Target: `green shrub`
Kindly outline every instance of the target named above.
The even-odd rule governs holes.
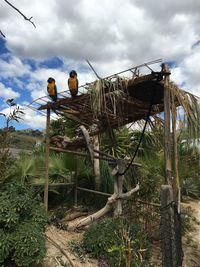
[[[1,205],[0,210],[0,262],[1,266],[22,266],[30,266],[33,264],[37,264],[42,261],[45,255],[45,247],[44,228],[47,222],[47,218],[43,209],[34,197],[34,192],[29,188],[24,185],[11,183],[13,184],[5,185],[0,192],[0,201]]]
[[[83,240],[83,245],[87,253],[90,253],[93,257],[100,258],[104,258],[109,265],[110,266],[119,266],[121,267],[126,266],[127,262],[128,246],[128,242],[130,239],[131,251],[131,266],[148,266],[147,261],[150,256],[150,248],[149,243],[145,234],[140,229],[139,225],[129,224],[131,223],[121,219],[114,219],[108,218],[93,224],[86,230]]]

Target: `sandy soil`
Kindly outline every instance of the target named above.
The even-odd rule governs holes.
[[[83,232],[66,231],[59,229],[54,226],[49,226],[46,231],[46,235],[56,242],[61,248],[61,249],[65,251],[75,267],[97,267],[99,262],[86,256],[84,262],[77,256],[72,253],[69,246],[69,242],[74,241],[81,241],[83,236]],[[184,258],[183,267],[200,267],[200,225],[197,225],[195,221],[193,224],[193,229],[188,233],[186,238],[183,238],[183,242]],[[47,255],[44,262],[44,267],[49,267],[70,266],[67,257],[57,248],[51,242],[47,240],[46,244],[47,246]],[[196,220],[200,222],[200,201],[190,201],[187,203],[183,204],[183,206],[192,210],[192,213]],[[161,257],[160,246],[158,240],[153,245],[153,252],[152,263],[157,267],[161,266]],[[70,222],[70,224],[74,224],[77,219]]]
[[[75,255],[70,251],[69,242],[70,241],[80,241],[82,238],[83,233],[77,232],[72,232],[66,231],[59,229],[54,226],[49,226],[47,229],[46,233],[47,237],[49,237],[57,243],[65,252],[71,260],[75,267],[97,267],[97,261],[93,259],[87,258],[87,256],[83,263],[79,257]],[[66,266],[64,265],[65,263],[67,267],[69,263],[69,262],[66,256],[48,240],[47,241],[46,243],[47,247],[47,255],[45,259],[44,267],[51,267]]]
[[[200,267],[200,225],[199,225],[195,222],[193,222],[192,225],[193,229],[189,232],[185,238],[183,238],[183,239],[184,261],[183,264],[184,267]],[[183,206],[188,208],[191,209],[193,215],[196,221],[198,221],[200,224],[200,201],[190,201],[187,203],[183,204]]]

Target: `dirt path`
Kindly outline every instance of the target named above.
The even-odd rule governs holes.
[[[192,223],[192,230],[185,235],[187,236],[183,238],[184,261],[183,264],[184,267],[200,267],[200,225],[197,224],[198,221],[200,224],[200,201],[194,201],[194,200],[183,204],[183,208],[187,208],[191,211],[192,217],[193,215],[195,219]]]
[[[59,229],[54,226],[49,226],[47,229],[46,233],[47,237],[49,237],[53,240],[60,246],[62,250],[64,250],[74,265],[76,267],[97,267],[98,265],[96,260],[85,257],[83,261],[82,259],[72,253],[70,249],[69,242],[76,241],[81,241],[83,233],[66,231]],[[47,253],[44,264],[44,267],[53,267],[70,266],[67,257],[63,255],[63,253],[57,248],[56,248],[48,239],[46,243],[47,247]]]
[[[200,226],[195,222],[200,221],[200,201],[190,201],[183,204],[183,207],[190,210],[195,219],[192,223],[192,230],[183,238],[183,242],[184,258],[183,267],[200,267]],[[83,236],[83,232],[67,231],[61,230],[52,225],[47,228],[46,235],[56,242],[61,248],[61,249],[65,251],[75,267],[98,267],[98,262],[84,255],[83,260],[71,252],[69,242],[77,242],[82,240]],[[44,267],[53,267],[70,266],[69,261],[65,255],[57,248],[51,242],[47,240],[47,255],[44,263]],[[161,255],[159,242],[153,245],[153,254],[152,261],[155,267],[161,266]],[[68,222],[68,225],[74,224],[77,219]]]

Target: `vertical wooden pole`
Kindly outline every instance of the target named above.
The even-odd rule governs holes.
[[[47,109],[46,127],[46,140],[45,157],[45,179],[44,196],[44,204],[46,212],[48,212],[48,194],[49,178],[49,136],[50,120],[50,109]]]
[[[121,195],[123,190],[123,187],[124,175],[120,175],[120,173],[123,173],[125,169],[125,164],[124,160],[118,160],[118,172],[115,177],[114,188],[114,193],[118,195]],[[115,217],[117,217],[121,215],[122,213],[122,202],[121,200],[117,200],[115,209],[114,214]]]
[[[78,157],[76,157],[76,166],[74,178],[74,207],[77,208],[77,188],[78,180],[76,179],[78,179],[77,175],[78,177],[78,164],[77,159],[78,161]]]
[[[94,166],[95,182],[95,190],[99,191],[100,189],[101,180],[100,179],[100,160],[96,158],[94,158]],[[99,139],[98,135],[97,135],[93,137],[93,145],[94,149],[99,151]],[[99,155],[95,152],[94,151],[94,156],[98,156]]]
[[[165,76],[164,79],[164,146],[165,166],[165,183],[170,185],[171,183],[171,144],[170,139],[171,141],[170,130],[170,98],[169,83],[170,79],[169,76],[170,74],[168,65],[164,64],[163,63],[162,70]]]
[[[172,107],[172,129],[173,147],[173,162],[174,176],[173,185],[174,199],[178,205],[178,199],[180,183],[179,181],[178,166],[178,161],[177,144],[177,140],[176,123],[176,116],[177,116],[175,103],[174,102],[174,97],[173,95],[171,99]]]

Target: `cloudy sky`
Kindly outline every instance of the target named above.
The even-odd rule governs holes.
[[[161,0],[76,0],[72,1],[66,0],[9,0],[28,17],[33,17],[36,28],[29,22],[25,20],[3,0],[0,1],[0,29],[6,37],[0,36],[0,113],[8,110],[4,100],[12,97],[22,107],[31,102],[35,99],[46,94],[46,79],[51,76],[56,79],[58,91],[67,90],[68,70],[77,69],[80,84],[95,80],[95,76],[86,63],[86,58],[90,61],[100,76],[105,76],[139,64],[160,58],[165,62],[170,62],[172,74],[171,79],[184,89],[200,96],[200,0]],[[45,127],[45,118],[26,108],[23,123],[17,127],[26,128],[31,127],[36,129]],[[3,127],[3,118],[0,118],[0,127]]]

